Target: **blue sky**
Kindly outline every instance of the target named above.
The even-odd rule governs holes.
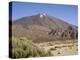
[[[54,4],[44,4],[38,3],[40,4],[36,3],[37,4],[33,3],[29,3],[28,1],[28,3],[22,2],[13,2],[12,5],[12,20],[14,20],[18,19],[22,17],[34,15],[40,13],[45,13],[51,16],[53,16],[63,20],[71,24],[76,25],[78,24],[78,7],[75,5],[68,5]]]

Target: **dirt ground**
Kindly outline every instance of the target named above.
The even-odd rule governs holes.
[[[42,48],[46,50],[44,51],[50,50],[54,57],[55,56],[61,56],[70,55],[74,55],[78,54],[78,43],[74,41],[70,40],[67,40],[62,42],[60,41],[50,42],[38,43],[37,45]]]

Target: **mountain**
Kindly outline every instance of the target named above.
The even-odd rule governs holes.
[[[26,28],[32,25],[36,25],[41,26],[48,28],[61,28],[63,29],[69,26],[69,24],[61,20],[51,16],[49,16],[46,14],[38,14],[36,15],[31,16],[27,17],[24,17],[17,20],[12,23],[15,24],[19,24]],[[51,26],[50,27],[50,25],[51,25]],[[64,27],[62,27],[62,26],[63,26]]]
[[[19,37],[27,37],[29,39],[33,40],[33,42],[40,42],[51,41],[62,38],[64,37],[61,35],[68,35],[67,38],[70,34],[70,38],[72,33],[72,32],[76,32],[72,35],[75,35],[77,32],[77,26],[75,26],[63,21],[63,20],[57,18],[52,16],[50,16],[44,13],[42,13],[34,15],[21,18],[16,20],[12,22],[12,36]],[[67,33],[65,32],[67,29]]]

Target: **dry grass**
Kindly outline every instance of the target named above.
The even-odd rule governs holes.
[[[50,48],[51,51],[55,51],[57,49],[55,48]]]
[[[50,50],[46,51],[43,49],[35,45],[32,41],[25,38],[17,38],[13,37],[12,40],[12,58],[19,58],[32,57],[38,57],[42,56],[40,57],[47,56],[51,56],[52,55],[50,51],[48,51]]]

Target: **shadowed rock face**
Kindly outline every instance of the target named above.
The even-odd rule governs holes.
[[[14,22],[13,20],[12,29],[12,35],[18,37],[22,37],[23,36],[33,40],[33,41],[37,42],[50,41],[51,39],[51,41],[58,38],[59,39],[64,38],[68,39],[69,37],[70,39],[77,38],[78,33],[77,28],[77,26],[72,25],[63,21],[60,19],[50,16],[46,14],[41,13],[36,15],[24,17],[16,20]]]
[[[68,26],[68,28],[62,32],[63,31],[57,30],[52,29],[50,33],[49,31],[49,35],[51,35],[51,34],[56,37],[56,36],[61,38],[64,39],[77,39],[78,38],[78,34],[77,29],[76,31],[73,27],[72,29],[72,26]]]

